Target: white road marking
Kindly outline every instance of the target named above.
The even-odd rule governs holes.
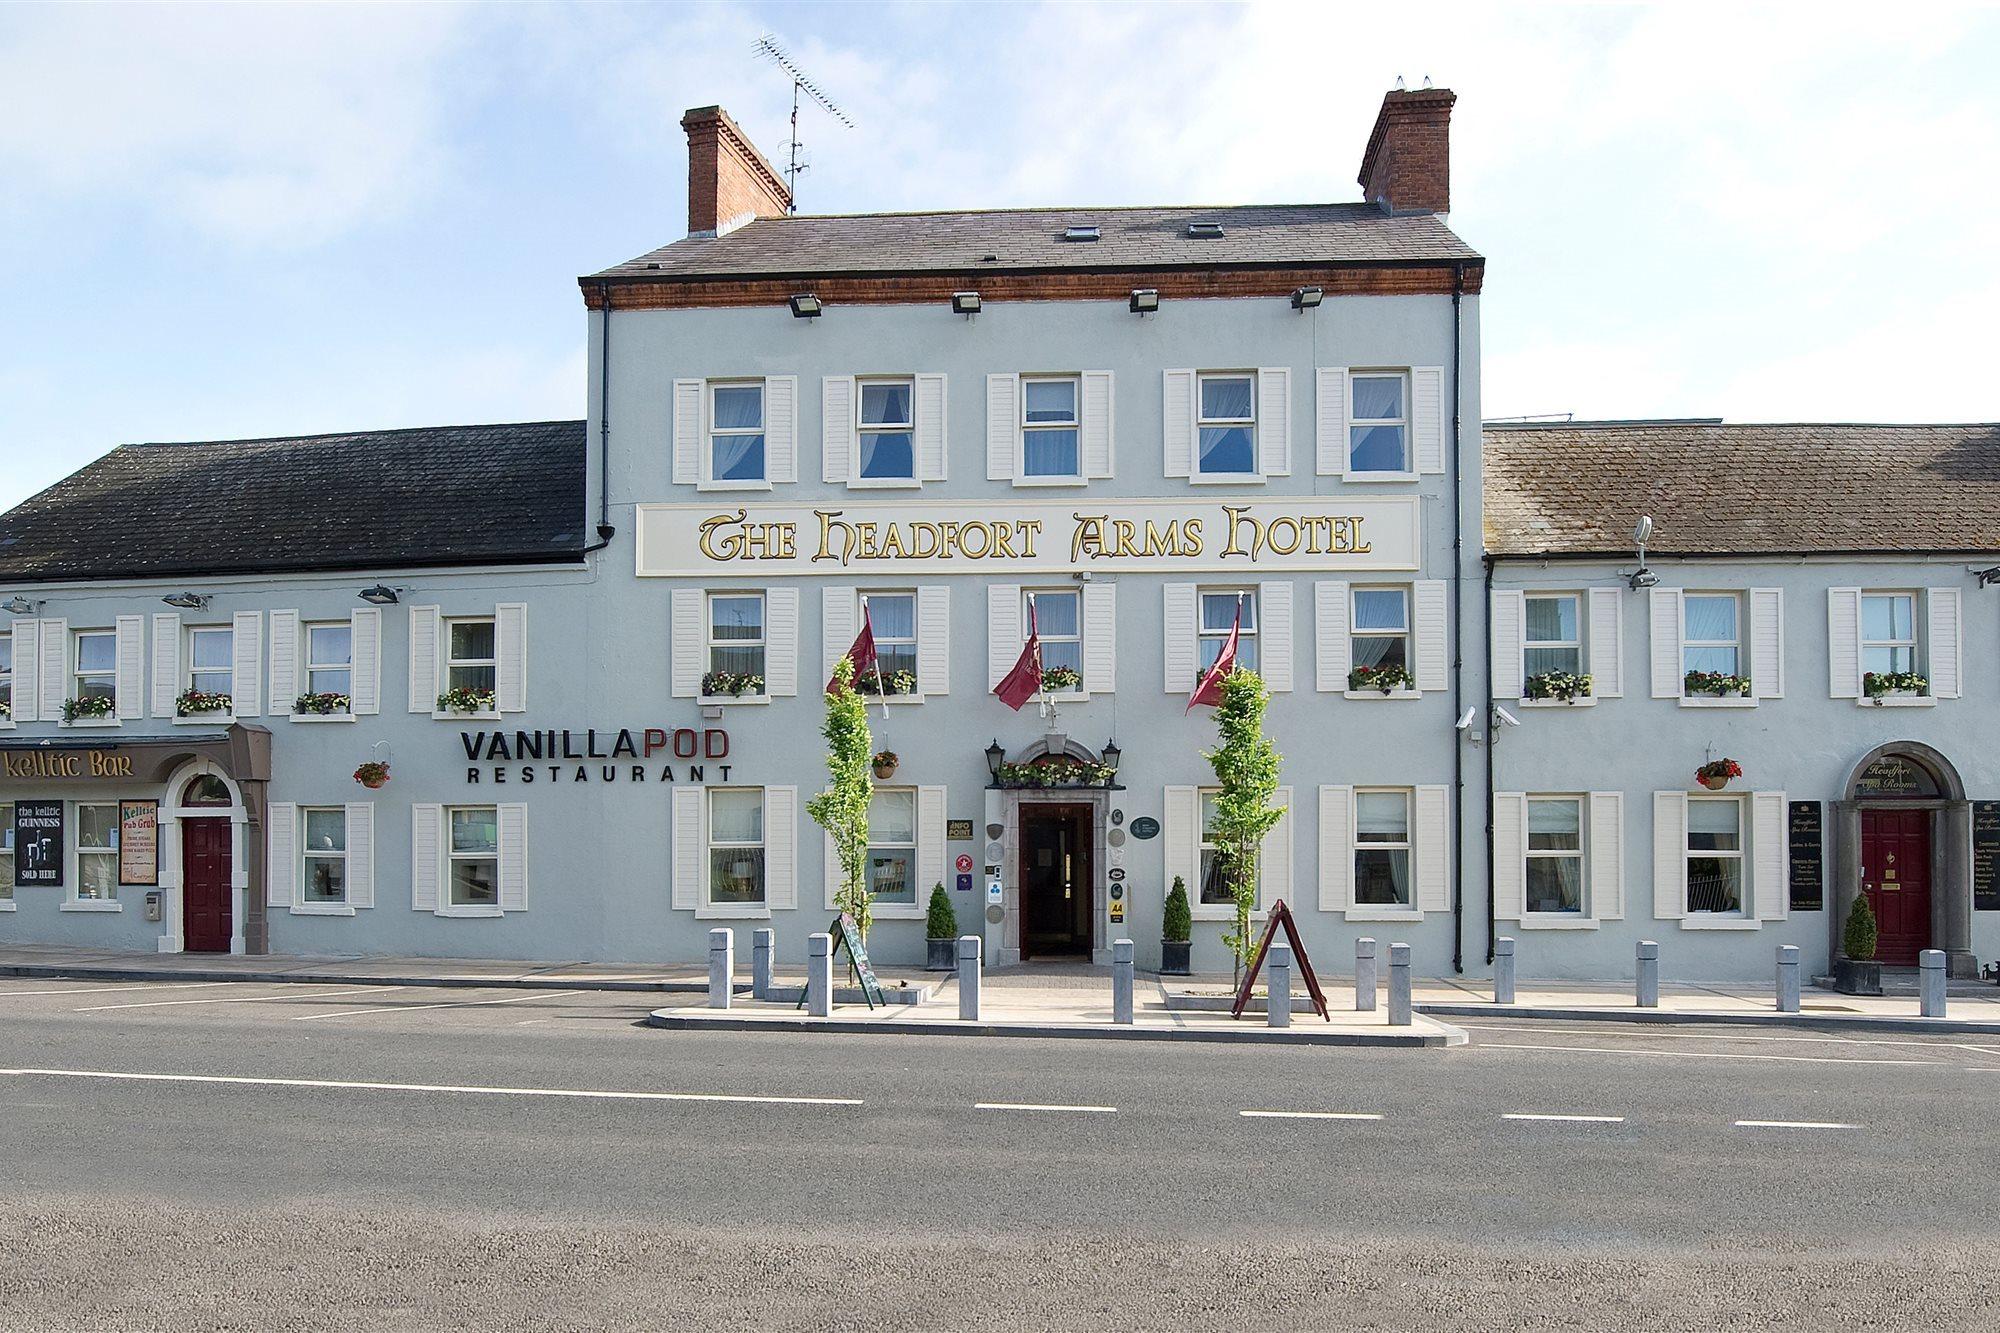
[[[1903,1046],[1937,1049],[1944,1045],[1933,1036],[1922,1039],[1873,1038],[1839,1034],[1794,1034],[1780,1035],[1734,1031],[1683,1032],[1661,1030],[1672,1025],[1650,1023],[1629,1026],[1607,1022],[1603,1027],[1593,1028],[1560,1027],[1543,1024],[1523,1024],[1511,1025],[1457,1021],[1456,1025],[1469,1030],[1534,1034],[1543,1036],[1572,1035],[1603,1039],[1778,1043],[1801,1043],[1869,1046]]]
[[[0,1075],[59,1077],[123,1081],[143,1081],[223,1085],[512,1096],[612,1100],[843,1106],[864,1106],[861,1099],[704,1093],[516,1087],[481,1085],[442,1085],[290,1078],[218,1076],[40,1068],[0,1069]]]
[[[76,1008],[71,1012],[97,1012],[138,1008],[254,1002],[299,998],[330,998],[342,995],[380,992],[384,987],[368,987],[318,992],[302,995],[281,993],[246,996],[213,997],[196,999],[140,1002],[98,1005]]]
[[[1265,1118],[1338,1121],[1381,1121],[1384,1117],[1379,1113],[1267,1110],[1240,1110],[1239,1116],[1249,1118]]]
[[[240,982],[224,982],[188,983],[165,983],[149,984],[135,983],[57,990],[49,989],[0,992],[0,996],[13,997],[40,996],[59,996],[95,993],[147,991],[161,989],[189,989],[244,984]]]
[[[1849,1130],[1863,1128],[1859,1125],[1840,1122],[1795,1121],[1779,1120],[1738,1120],[1734,1122],[1735,1127],[1833,1130]]]
[[[1581,1046],[1481,1042],[1470,1049],[1632,1055],[1679,1058],[1872,1065],[1950,1069],[1955,1067],[1943,1062],[1928,1060],[1802,1056],[1723,1052],[1676,1051],[1629,1047],[1609,1048]]]
[[[975,1109],[984,1110],[1015,1110],[1049,1112],[1099,1113],[1115,1113],[1117,1108],[1110,1106],[1090,1105],[1038,1104],[992,1102],[975,1103]]]
[[[514,1003],[534,999],[567,996],[583,993],[579,990],[561,991],[538,991],[491,1000],[469,1001],[430,1004],[379,1006],[292,1017],[289,1021],[305,1021],[392,1012],[410,1012]]]
[[[1502,1119],[1515,1121],[1591,1123],[1614,1124],[1624,1122],[1625,1116],[1531,1113],[1503,1113]]]

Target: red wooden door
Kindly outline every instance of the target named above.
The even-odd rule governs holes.
[[[1931,945],[1931,857],[1930,812],[1922,810],[1892,810],[1871,809],[1861,811],[1863,884],[1878,924],[1878,960],[1891,965],[1916,965],[1918,952]]]
[[[184,946],[187,951],[229,952],[232,930],[231,895],[231,822],[226,818],[186,819],[180,822],[182,847],[182,892],[184,908]]]

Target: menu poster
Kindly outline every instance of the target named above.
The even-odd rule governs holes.
[[[1972,802],[1973,905],[1975,910],[2000,911],[2000,801],[1983,800]]]
[[[1824,841],[1823,804],[1818,801],[1793,801],[1789,809],[1789,906],[1792,911],[1817,911],[1824,909]]]
[[[119,850],[119,882],[121,886],[154,887],[158,886],[158,804],[157,800],[121,800],[119,804],[120,817]]]

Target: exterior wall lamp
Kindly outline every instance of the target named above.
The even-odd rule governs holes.
[[[982,307],[982,299],[978,291],[962,291],[953,293],[951,297],[951,307],[954,313],[969,316],[979,313]]]
[[[1006,753],[1005,749],[995,738],[984,752],[990,776],[997,781],[1000,770],[1004,762]]]
[[[362,589],[358,595],[361,599],[374,605],[383,606],[395,604],[399,601],[399,590],[380,584]]]
[[[816,295],[809,293],[799,293],[788,298],[788,304],[793,316],[797,318],[817,318],[823,313],[822,303]]]
[[[1122,755],[1122,750],[1116,744],[1114,739],[1108,739],[1100,753],[1101,762],[1112,774],[1116,775]]]
[[[189,592],[183,592],[165,596],[161,599],[164,604],[178,609],[195,610],[205,610],[211,601],[211,596]]]
[[[10,614],[23,616],[33,614],[43,604],[17,595],[0,604],[0,610],[4,610]]]
[[[1159,307],[1159,294],[1157,289],[1136,289],[1131,292],[1129,300],[1129,308],[1131,312],[1142,315],[1157,311]]]
[[[1323,288],[1316,286],[1303,286],[1294,290],[1290,299],[1292,308],[1302,311],[1319,307],[1323,299]]]

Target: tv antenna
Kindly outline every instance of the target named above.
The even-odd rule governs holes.
[[[849,129],[854,128],[854,123],[831,98],[802,71],[784,48],[769,33],[759,37],[754,45],[755,52],[784,71],[792,79],[791,137],[787,144],[788,162],[785,173],[788,192],[793,196],[789,212],[797,213],[796,192],[797,177],[810,165],[802,161],[798,122],[802,93],[809,97],[838,122]]]

